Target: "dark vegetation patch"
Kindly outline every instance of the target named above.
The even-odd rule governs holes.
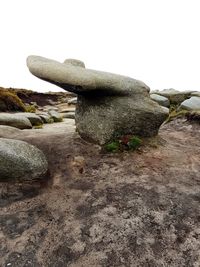
[[[114,137],[114,139],[108,143],[103,147],[103,151],[104,150],[108,152],[112,152],[114,153],[116,152],[131,151],[135,150],[141,146],[142,142],[142,141],[139,137],[131,135],[122,135]]]
[[[74,94],[66,92],[56,92],[50,93],[52,92],[46,93],[34,92],[34,91],[23,89],[16,89],[10,88],[9,90],[15,93],[24,103],[31,104],[31,102],[36,102],[39,106],[43,106],[51,104],[51,102],[55,102],[61,101],[67,97],[71,98],[69,97],[75,96]]]
[[[15,93],[8,90],[0,87],[0,112],[15,111],[25,111],[26,109],[26,108],[23,102]]]

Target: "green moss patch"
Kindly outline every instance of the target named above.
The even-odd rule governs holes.
[[[114,153],[119,152],[127,151],[131,151],[135,150],[141,146],[142,142],[142,141],[139,137],[131,135],[123,135],[106,144],[104,148],[105,150],[105,151]]]

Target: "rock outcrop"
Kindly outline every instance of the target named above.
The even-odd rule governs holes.
[[[180,105],[183,101],[191,97],[191,93],[195,91],[179,91],[172,88],[168,89],[165,89],[161,91],[157,90],[151,92],[151,94],[155,94],[168,98],[168,99],[170,102],[170,104],[176,105]]]
[[[6,180],[14,181],[30,181],[43,178],[47,171],[48,167],[46,159],[42,151],[34,146],[22,141],[4,138],[0,138],[0,181],[8,181]]]
[[[34,56],[30,56],[27,60],[28,67],[31,73],[41,79],[54,84],[66,90],[77,94],[78,98],[76,110],[76,122],[77,130],[83,138],[94,143],[103,144],[111,140],[117,134],[123,135],[128,134],[143,136],[152,136],[156,135],[160,126],[169,114],[155,102],[150,99],[149,94],[149,87],[140,81],[127,77],[110,73],[87,69],[81,61],[69,59],[62,63],[42,57]]]

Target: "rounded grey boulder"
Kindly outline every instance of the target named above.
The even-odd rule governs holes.
[[[1,113],[0,114],[0,125],[5,125],[15,127],[21,129],[31,129],[32,127],[32,125],[28,118],[24,117],[26,116],[21,116],[17,114]]]
[[[48,113],[55,123],[56,122],[61,122],[63,118],[60,114],[61,113],[56,112],[58,111],[50,110]]]
[[[180,109],[191,110],[200,110],[200,97],[194,96],[190,97],[192,98],[186,100],[181,103],[180,108]]]
[[[35,113],[27,112],[19,112],[21,113],[17,113],[15,114],[19,116],[26,117],[28,120],[29,118],[29,120],[33,126],[37,126],[43,124],[43,122],[41,118],[37,115]]]
[[[10,180],[15,181],[29,181],[36,180],[44,178],[45,174],[47,173],[48,165],[47,161],[42,151],[41,152],[38,148],[23,141],[16,140],[3,138],[0,138],[0,181],[6,181]]]
[[[170,106],[170,102],[169,102],[168,98],[162,96],[154,93],[155,94],[151,94],[150,97],[152,100],[156,102],[160,105],[165,107],[169,107]]]

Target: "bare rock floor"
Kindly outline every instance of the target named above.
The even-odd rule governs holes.
[[[24,140],[37,146],[46,154],[49,164],[49,180],[41,184],[1,184],[0,198],[0,266],[23,267],[97,267],[124,266],[141,267],[200,267],[200,125],[192,124],[179,120],[169,123],[161,128],[158,142],[149,146],[144,146],[138,151],[129,153],[113,154],[101,153],[99,147],[82,141],[76,133],[73,120],[66,120],[62,123],[47,125],[41,130],[24,130],[4,137]]]

